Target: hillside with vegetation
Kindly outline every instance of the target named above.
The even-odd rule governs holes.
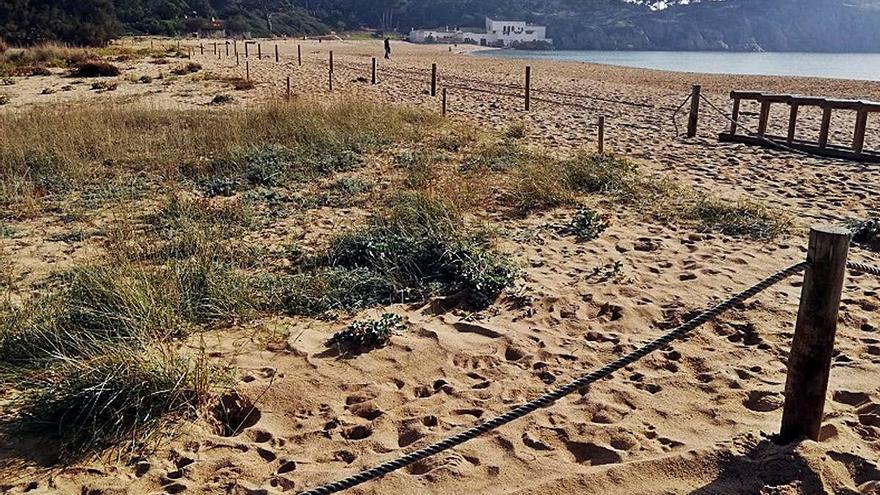
[[[671,3],[630,2],[622,0],[553,0],[544,2],[535,0],[104,0],[10,0],[0,5],[0,36],[13,43],[30,44],[57,39],[82,44],[100,44],[121,34],[176,35],[210,31],[219,26],[229,33],[256,36],[285,35],[307,35],[365,28],[406,33],[413,28],[445,26],[482,26],[485,16],[520,19],[545,24],[559,49],[791,51],[880,52],[880,2],[876,0],[720,0],[685,4]]]

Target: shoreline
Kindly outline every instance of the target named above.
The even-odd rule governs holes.
[[[733,72],[716,70],[691,70],[661,67],[653,64],[666,64],[666,62],[647,59],[640,63],[634,62],[630,64],[605,60],[593,60],[586,58],[593,54],[601,58],[613,53],[612,57],[665,56],[704,57],[725,57],[732,58],[768,56],[773,57],[809,56],[822,57],[851,56],[863,56],[876,57],[880,64],[880,53],[786,52],[740,52],[718,51],[671,51],[659,50],[649,51],[635,50],[631,51],[621,50],[553,50],[542,51],[507,49],[496,49],[492,50],[474,50],[466,53],[473,56],[500,59],[549,61],[581,63],[621,68],[625,68],[694,75],[801,78],[841,81],[868,82],[880,82],[880,71],[876,76],[860,75],[809,74],[790,71],[774,73],[764,72],[759,73],[742,71]],[[696,61],[697,64],[709,64],[709,61]],[[567,53],[572,58],[566,58]],[[867,66],[873,66],[868,61]],[[680,64],[680,60],[674,63]]]

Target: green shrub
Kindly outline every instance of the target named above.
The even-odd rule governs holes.
[[[181,76],[198,72],[198,71],[202,70],[202,66],[199,64],[194,62],[190,62],[186,64],[176,67],[171,72],[176,75],[180,75]]]
[[[573,235],[580,241],[589,241],[597,238],[608,228],[609,224],[608,218],[589,208],[582,208],[577,211],[570,222],[562,228],[562,232],[568,234]]]
[[[490,251],[480,239],[466,232],[461,218],[452,206],[416,193],[401,194],[392,201],[389,212],[377,218],[365,228],[344,234],[333,240],[324,258],[326,265],[354,269],[366,269],[385,277],[400,301],[420,300],[436,294],[460,294],[466,304],[480,308],[489,305],[504,287],[512,283],[516,272],[504,258]]]
[[[212,105],[221,105],[230,103],[234,101],[234,99],[231,95],[219,94],[214,96],[211,102]]]
[[[343,354],[357,353],[385,346],[389,341],[391,336],[404,330],[403,319],[398,315],[391,313],[384,313],[379,319],[362,321],[356,321],[350,324],[343,330],[334,334],[327,342],[327,346],[335,348]]]
[[[98,77],[114,77],[118,76],[122,73],[119,68],[107,62],[96,60],[91,60],[79,63],[69,75],[71,77],[89,78]]]
[[[334,311],[354,311],[371,307],[395,300],[394,288],[384,276],[368,269],[323,267],[292,275],[262,277],[257,283],[263,298],[262,308],[290,315],[317,316]]]
[[[852,242],[860,246],[876,251],[880,251],[880,218],[871,218],[864,220],[850,222],[848,226],[852,232]]]

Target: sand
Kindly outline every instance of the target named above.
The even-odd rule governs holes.
[[[404,317],[409,329],[385,348],[344,360],[326,353],[325,338],[348,323],[286,318],[263,319],[251,327],[211,332],[204,338],[213,357],[230,361],[240,370],[239,392],[257,400],[258,420],[232,437],[219,436],[206,419],[182,427],[177,436],[135,466],[107,460],[61,469],[32,466],[4,470],[0,489],[15,493],[295,493],[391,459],[491,417],[604,364],[709,305],[806,256],[805,225],[877,215],[880,204],[880,167],[716,142],[726,123],[722,117],[703,112],[698,139],[676,138],[670,114],[697,81],[712,100],[728,106],[726,93],[737,88],[880,100],[880,83],[686,74],[557,62],[531,62],[534,86],[655,105],[652,109],[579,99],[585,110],[533,102],[533,112],[523,113],[521,100],[450,89],[450,116],[499,129],[524,121],[531,140],[563,149],[594,148],[596,115],[608,116],[607,148],[640,161],[643,166],[727,197],[758,200],[797,216],[802,229],[789,238],[767,243],[694,232],[678,226],[646,223],[635,211],[612,210],[613,224],[598,240],[582,245],[545,227],[570,215],[566,209],[519,219],[486,214],[503,232],[501,249],[512,254],[525,272],[518,297],[508,296],[478,314],[443,310],[442,301],[419,307],[401,305],[364,312],[360,318],[391,311]],[[793,331],[802,277],[793,277],[701,328],[689,338],[547,408],[454,449],[357,488],[350,493],[546,494],[563,493],[736,494],[880,493],[880,278],[848,273],[845,285],[822,440],[781,447],[770,441],[781,421],[787,355]],[[443,82],[465,77],[519,84],[526,61],[479,58],[438,46],[396,45],[393,61],[381,60],[381,42],[280,42],[282,62],[249,60],[257,89],[247,93],[230,91],[220,81],[180,79],[167,85],[122,83],[115,93],[99,94],[83,89],[36,96],[37,88],[66,83],[58,78],[32,78],[9,88],[8,112],[35,104],[124,99],[172,107],[205,106],[216,93],[234,94],[238,106],[283,96],[287,74],[297,97],[325,99],[347,95],[439,109],[439,101],[427,95],[428,79],[398,80],[385,73],[376,87],[369,84],[370,57],[378,56],[382,68],[428,71],[437,62]],[[77,258],[82,246],[47,249],[45,239],[57,223],[34,221],[25,235],[1,242],[21,277]],[[317,210],[305,223],[330,232],[363,216],[360,212],[329,215]],[[245,75],[233,60],[196,56],[207,71],[223,75]],[[337,69],[333,96],[326,91],[326,55],[333,48]],[[852,118],[834,121],[834,141],[849,140]],[[620,261],[621,271],[608,278],[593,276],[593,268]],[[880,265],[878,254],[854,248],[850,259]],[[880,122],[871,120],[867,148],[880,148]],[[9,438],[0,458],[13,462],[21,449]],[[818,115],[807,114],[802,132],[818,132]],[[136,63],[129,72],[166,71],[167,67]],[[296,43],[303,44],[303,67],[296,66]]]

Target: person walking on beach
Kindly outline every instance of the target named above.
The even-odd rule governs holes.
[[[391,57],[391,47],[390,38],[386,38],[384,41],[384,46],[385,54],[384,58],[386,59],[390,59]]]

